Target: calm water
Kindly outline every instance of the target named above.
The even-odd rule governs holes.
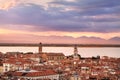
[[[120,58],[120,48],[112,47],[113,48],[109,47],[101,47],[103,48],[95,47],[97,48],[93,47],[95,48],[82,47],[78,47],[78,53],[83,57],[88,57],[100,55],[101,56],[105,56],[116,57]],[[0,52],[4,52],[2,53],[9,52],[35,52],[33,53],[38,52],[38,47],[0,47]],[[43,52],[61,52],[65,54],[65,55],[69,55],[73,54],[74,48],[72,47],[43,47]]]

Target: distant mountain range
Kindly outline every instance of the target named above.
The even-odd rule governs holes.
[[[108,40],[114,41],[116,41],[120,42],[120,37],[114,37]]]
[[[61,43],[65,44],[63,43],[68,44],[120,44],[120,37],[114,37],[110,39],[107,40],[102,38],[96,37],[88,37],[84,36],[76,38],[69,36],[43,36],[29,35],[21,35],[23,36],[19,35],[13,35],[9,36],[11,35],[6,35],[4,36],[0,35],[1,39],[0,37],[0,43],[8,43],[12,42],[17,43],[40,43],[38,42],[47,43],[58,43],[63,44]]]

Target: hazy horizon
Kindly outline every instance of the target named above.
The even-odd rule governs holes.
[[[96,47],[92,48],[86,47],[88,48],[84,47],[78,47],[78,54],[80,54],[82,58],[83,57],[90,57],[95,56],[95,57],[99,55],[100,56],[102,57],[103,56],[115,57],[120,58],[120,53],[119,55],[120,48],[113,48],[115,47],[110,48],[106,47],[102,48],[104,47],[100,48]],[[0,52],[6,53],[7,52],[21,52],[25,53],[29,52],[38,53],[38,47],[0,47]],[[71,55],[74,53],[74,47],[43,47],[43,52],[45,52],[52,53],[50,52],[57,53],[64,53],[66,56]]]

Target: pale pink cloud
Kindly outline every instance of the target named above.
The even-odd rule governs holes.
[[[20,1],[18,0],[1,0],[0,3],[0,9],[7,10],[10,8],[14,7],[19,3],[16,1]]]

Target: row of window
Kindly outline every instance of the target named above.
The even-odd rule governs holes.
[[[49,58],[48,56],[48,60],[60,60],[65,58],[62,56],[58,56],[52,57],[54,56],[50,56]]]

